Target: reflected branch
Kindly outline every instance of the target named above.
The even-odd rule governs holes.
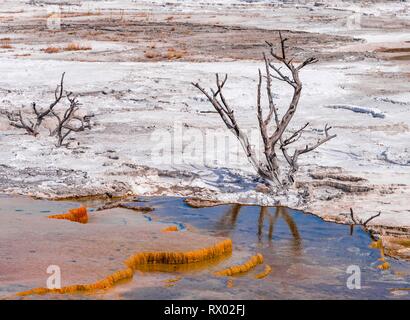
[[[258,241],[260,242],[262,241],[263,229],[264,221],[265,217],[268,213],[268,207],[264,206],[261,206],[260,209],[259,217],[258,222]]]
[[[223,230],[223,235],[228,235],[235,228],[240,211],[243,205],[239,204],[233,204],[233,206],[232,204],[226,213],[225,213],[217,224],[217,229],[222,230]]]

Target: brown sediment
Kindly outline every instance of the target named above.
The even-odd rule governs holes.
[[[263,255],[259,253],[252,257],[244,263],[240,265],[233,266],[223,270],[216,272],[215,271],[215,275],[222,276],[232,276],[238,274],[247,272],[252,269],[258,265],[263,263]]]
[[[327,180],[317,180],[319,181],[315,181],[308,183],[311,185],[317,187],[325,186],[326,187],[330,187],[341,190],[347,193],[362,193],[371,191],[374,189],[372,186],[364,185],[350,184]],[[301,185],[301,183],[298,184]]]
[[[410,55],[397,55],[392,57],[391,56],[390,60],[394,60],[405,61],[410,60]]]
[[[62,219],[71,221],[85,224],[88,222],[88,218],[87,209],[84,207],[79,207],[81,208],[72,209],[67,212],[68,213],[62,214],[52,215],[48,216],[48,218],[55,219]]]
[[[154,211],[154,208],[145,206],[138,206],[130,205],[130,204],[118,201],[114,201],[116,202],[112,202],[106,203],[96,209],[96,211],[100,211],[109,209],[118,208],[123,208],[135,211],[142,212],[150,212]]]
[[[187,205],[193,208],[203,208],[216,206],[224,204],[224,203],[214,200],[208,200],[197,198],[186,198],[184,201]]]
[[[342,174],[325,172],[312,172],[308,174],[314,179],[318,180],[331,179],[341,181],[354,182],[358,182],[367,181],[364,178],[355,176]]]
[[[142,212],[150,212],[154,211],[154,208],[150,207],[142,206],[136,206],[128,205],[125,203],[121,203],[117,206],[119,207],[131,210]]]
[[[169,226],[161,230],[163,232],[174,232],[179,231],[178,227],[176,226]]]
[[[388,256],[408,260],[410,260],[410,240],[407,235],[403,236],[400,231],[396,233],[398,234],[392,235],[384,235],[382,236],[385,254]]]
[[[108,289],[120,282],[132,278],[138,266],[158,263],[163,264],[185,264],[196,263],[220,257],[232,252],[232,242],[230,239],[226,239],[210,247],[186,252],[144,252],[138,253],[130,257],[124,262],[127,267],[126,269],[120,270],[94,283],[82,285],[82,284],[63,287],[58,289],[36,288],[16,294],[19,296],[23,296],[41,294],[65,294],[89,291],[101,290]]]
[[[410,48],[408,47],[401,47],[399,48],[384,48],[377,50],[380,52],[393,53],[397,53],[410,52]]]
[[[98,193],[83,195],[56,195],[52,197],[48,198],[51,200],[58,201],[83,201],[81,202],[90,201],[95,201],[104,200],[106,201],[107,199],[116,200],[126,199],[130,197],[130,194],[119,194],[121,193],[112,194],[108,192],[103,192],[105,193]],[[32,198],[37,199],[44,199],[41,197],[37,197],[35,196]]]
[[[256,278],[259,279],[265,278],[267,276],[271,273],[272,269],[270,266],[271,265],[266,265],[264,271],[256,275]]]

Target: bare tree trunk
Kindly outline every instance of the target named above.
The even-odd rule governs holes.
[[[262,73],[259,69],[259,78],[257,89],[256,107],[260,133],[264,146],[264,161],[259,161],[247,137],[239,127],[232,110],[227,102],[223,93],[223,89],[227,81],[227,74],[222,82],[216,73],[216,89],[211,89],[209,94],[199,83],[191,83],[204,94],[218,113],[228,129],[235,135],[240,142],[249,161],[253,166],[260,177],[270,184],[278,188],[285,188],[294,182],[294,176],[299,168],[298,162],[299,156],[314,150],[318,147],[337,136],[328,134],[331,127],[326,125],[324,131],[325,137],[318,139],[317,144],[307,145],[303,148],[294,148],[293,155],[289,152],[289,146],[298,141],[309,124],[307,123],[288,137],[284,136],[297,110],[302,90],[302,83],[299,77],[299,71],[306,66],[317,62],[317,58],[308,58],[298,65],[293,64],[293,58],[288,59],[286,55],[286,48],[285,44],[288,39],[283,37],[279,31],[281,54],[275,53],[273,44],[267,42],[273,60],[271,61],[264,55],[266,91],[269,107],[268,115],[264,118],[261,102],[263,79]],[[274,102],[271,86],[272,78],[287,83],[293,88],[292,98],[283,117],[280,117],[278,109]],[[277,151],[281,152],[287,164],[288,169],[281,168]],[[273,61],[279,62],[282,66],[276,66]],[[271,135],[269,128],[273,129]]]

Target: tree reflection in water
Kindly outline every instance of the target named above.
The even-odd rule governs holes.
[[[269,222],[267,238],[271,245],[276,225],[281,218],[286,223],[292,236],[292,245],[294,253],[300,253],[302,246],[302,240],[296,223],[292,216],[289,212],[288,208],[280,206],[278,207],[273,207],[261,206],[260,208],[257,226],[257,238],[259,243],[263,243],[265,221]],[[239,204],[235,204],[230,206],[228,210],[217,223],[217,230],[221,230],[221,235],[225,236],[229,236],[236,228],[239,215],[243,206]]]

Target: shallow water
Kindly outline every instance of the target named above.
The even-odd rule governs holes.
[[[130,211],[130,214],[141,214],[149,221],[158,221],[177,225],[181,232],[192,229],[200,233],[228,237],[233,240],[234,248],[232,256],[207,263],[183,267],[167,266],[146,267],[135,274],[133,280],[100,294],[74,295],[70,297],[53,297],[73,299],[81,298],[122,299],[283,299],[328,298],[333,299],[348,298],[373,299],[378,298],[409,299],[408,291],[391,291],[396,288],[410,288],[410,262],[386,258],[392,268],[388,270],[378,270],[380,250],[368,248],[372,240],[370,235],[357,226],[352,230],[349,226],[326,222],[314,216],[285,208],[273,208],[253,206],[227,205],[197,209],[189,207],[181,198],[162,198],[140,198],[134,202],[130,202],[129,206],[149,206],[155,209],[152,213],[141,213]],[[34,206],[32,201],[19,203],[14,200],[3,206],[0,210],[14,210],[17,215],[64,211],[79,204],[74,202],[62,202],[38,201]],[[256,280],[255,276],[264,269],[264,264],[245,274],[228,278],[215,276],[213,272],[246,261],[250,256],[260,252],[264,257],[264,263],[272,266],[272,272],[265,278]],[[359,266],[361,273],[361,289],[348,289],[346,283],[350,276],[347,272],[348,266]],[[91,212],[97,203],[90,202],[86,204]]]
[[[366,299],[385,298],[408,298],[408,291],[392,291],[390,289],[410,287],[410,276],[402,274],[410,271],[410,263],[387,258],[391,266],[391,270],[381,270],[376,267],[380,264],[380,250],[368,248],[372,241],[371,236],[359,227],[355,227],[352,232],[350,226],[326,222],[315,216],[284,208],[273,208],[253,206],[225,205],[209,208],[194,209],[188,206],[179,198],[144,198],[142,202],[130,203],[134,205],[152,206],[156,210],[151,214],[163,221],[186,227],[194,226],[200,232],[218,236],[230,237],[234,243],[234,253],[228,261],[224,261],[223,266],[241,263],[249,256],[258,252],[263,254],[265,262],[272,267],[272,272],[264,279],[255,279],[255,275],[262,270],[263,266],[242,276],[233,277],[233,288],[227,288],[227,278],[221,279],[212,275],[211,270],[219,269],[214,267],[196,273],[188,271],[172,274],[182,277],[173,287],[156,286],[142,289],[129,287],[121,296],[128,299],[166,299],[199,298],[203,299],[214,298],[253,299],[354,298]],[[361,289],[348,289],[346,283],[351,274],[346,273],[349,266],[359,266],[361,273]]]

